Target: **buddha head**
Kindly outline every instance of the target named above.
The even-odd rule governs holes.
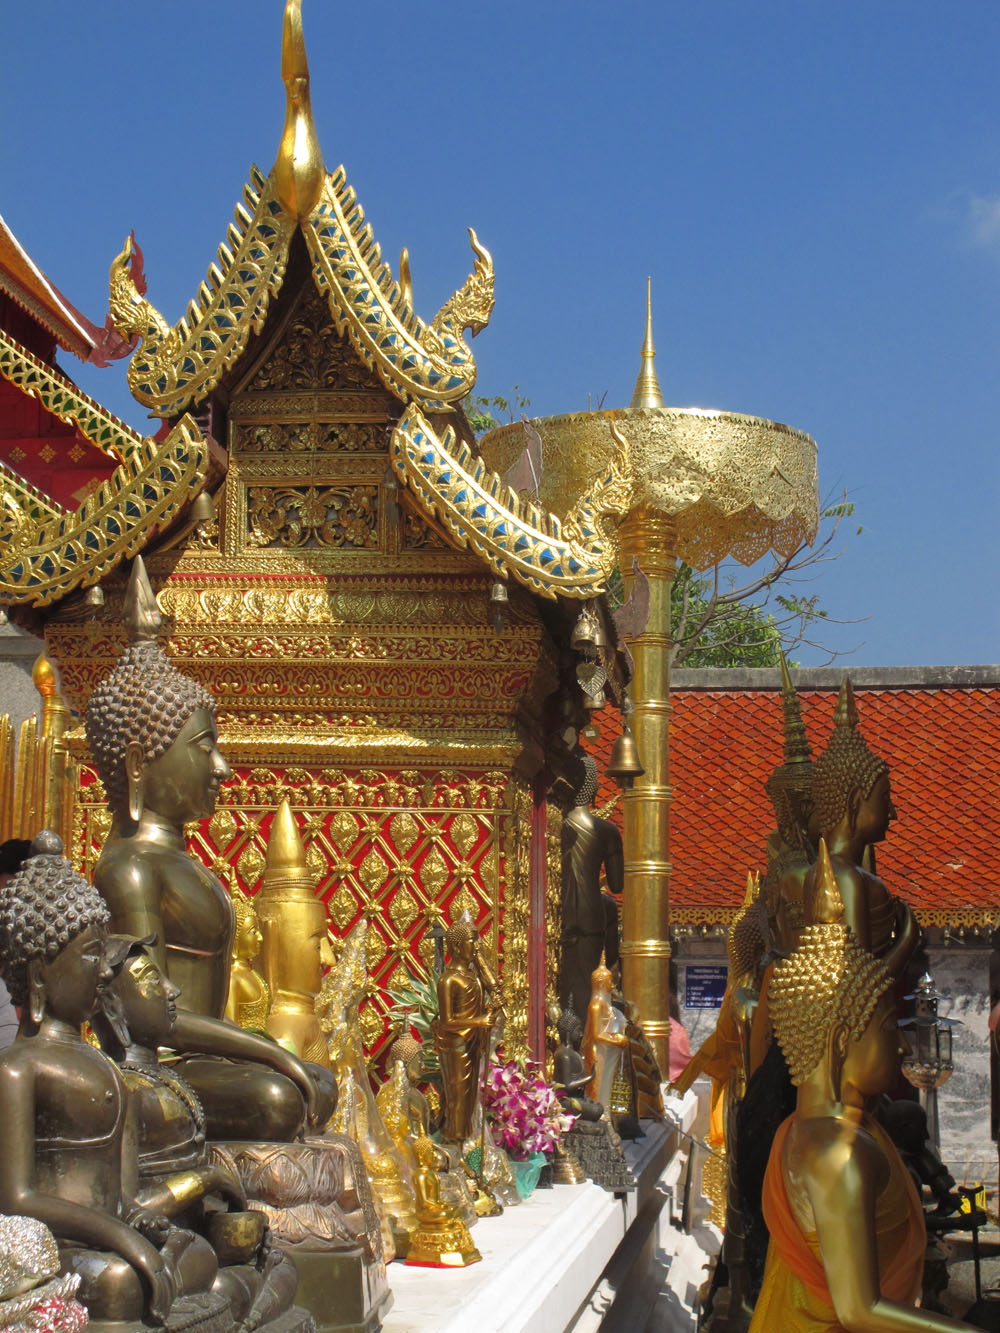
[[[140,556],[134,561],[126,598],[125,620],[130,643],[111,675],[97,685],[89,700],[85,719],[87,740],[113,816],[137,822],[146,808],[175,825],[208,817],[214,810],[220,784],[232,774],[218,749],[214,702],[208,691],[198,682],[176,670],[157,641],[164,626]]]
[[[588,754],[579,746],[574,753],[574,766],[573,770],[574,790],[573,802],[575,806],[590,807],[596,796],[598,788],[598,771],[596,762],[592,755]]]
[[[113,935],[108,939],[107,958],[114,979],[101,995],[101,1014],[94,1024],[104,1048],[117,1059],[131,1044],[153,1050],[168,1043],[177,1015],[177,1000],[181,990],[164,975],[146,949],[156,943],[156,937],[137,938],[124,935]]]
[[[599,995],[605,999],[610,999],[614,979],[611,971],[607,966],[603,950],[598,967],[591,973],[592,997]]]
[[[858,945],[848,927],[843,924],[844,908],[825,841],[820,841],[815,920],[804,928],[796,951],[775,965],[770,986],[770,1010],[776,1036],[787,1061],[793,1083],[799,1087],[823,1068],[828,1074],[835,1099],[839,1101],[848,1082],[865,1098],[891,1088],[898,1067],[902,1048],[891,991],[894,979],[883,961]]]
[[[277,810],[271,827],[262,881],[255,903],[262,935],[261,961],[264,978],[273,991],[280,989],[311,995],[318,993],[322,984],[323,946],[327,936],[326,906],[314,895],[314,877],[308,866],[305,849],[287,798]]]
[[[233,947],[233,957],[250,965],[260,952],[263,939],[256,910],[251,899],[235,886],[230,892],[236,916],[236,928]]]
[[[583,1023],[573,1007],[571,995],[569,1006],[560,1012],[557,1022],[557,1031],[560,1043],[565,1047],[579,1049],[583,1034]]]
[[[461,919],[447,929],[445,937],[448,954],[453,961],[457,959],[467,964],[472,962],[475,951],[477,937],[475,929],[471,921]]]
[[[110,914],[101,896],[63,859],[61,839],[47,830],[32,840],[30,856],[0,889],[0,971],[14,1004],[24,1009],[36,1027],[48,1015],[76,1028],[92,1016],[97,1002],[98,988],[110,981],[111,974],[106,959],[106,937]]]
[[[745,900],[734,919],[727,936],[727,950],[730,972],[735,979],[756,972],[766,948],[766,913],[760,894],[759,876],[749,874],[748,878]]]
[[[845,676],[838,698],[834,716],[834,729],[826,749],[813,766],[813,791],[818,830],[827,840],[835,830],[842,827],[868,845],[882,840],[895,813],[890,796],[889,766],[885,760],[870,750],[858,728],[858,715],[850,679]]]
[[[422,1072],[422,1056],[421,1045],[412,1036],[404,1034],[395,1040],[390,1048],[389,1059],[390,1068],[394,1066],[396,1062],[400,1062],[404,1065],[410,1085],[415,1085],[419,1083]]]

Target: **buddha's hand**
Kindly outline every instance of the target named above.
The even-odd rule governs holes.
[[[137,1205],[127,1218],[128,1224],[149,1242],[158,1248],[162,1246],[168,1235],[171,1228],[171,1222],[167,1217]]]
[[[135,1232],[133,1242],[122,1250],[122,1256],[142,1276],[149,1291],[149,1316],[152,1322],[161,1325],[165,1324],[176,1296],[176,1279],[172,1269],[154,1246]]]

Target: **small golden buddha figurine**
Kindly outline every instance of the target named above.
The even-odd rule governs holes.
[[[81,1274],[80,1298],[94,1320],[116,1320],[123,1329],[137,1329],[144,1318],[163,1324],[184,1296],[190,1316],[225,1312],[225,1300],[211,1293],[218,1265],[212,1249],[205,1240],[173,1227],[138,1204],[131,1190],[136,1170],[130,1135],[126,1134],[127,1090],[113,1062],[81,1038],[81,1026],[95,1011],[99,988],[112,977],[105,957],[108,910],[99,895],[61,858],[62,842],[52,833],[41,833],[32,844],[33,854],[0,890],[0,973],[22,1015],[17,1040],[0,1055],[0,1118],[6,1131],[0,1169],[0,1211],[36,1218],[50,1228],[59,1243],[64,1271]]]
[[[444,1119],[441,1136],[446,1143],[465,1144],[475,1133],[476,1109],[481,1100],[484,1067],[489,1051],[489,1035],[501,1012],[500,1005],[491,1005],[487,1000],[481,973],[476,960],[478,940],[474,926],[470,922],[460,921],[450,927],[446,934],[448,961],[437,982],[439,1012],[434,1031],[435,1041],[441,1064],[444,1098]]]
[[[220,785],[231,773],[218,749],[213,700],[203,686],[174,669],[158,642],[164,626],[140,556],[135,557],[126,598],[125,617],[130,643],[112,674],[95,687],[86,711],[87,740],[106,792],[113,823],[96,868],[93,882],[109,907],[113,930],[139,937],[156,936],[153,955],[160,970],[181,988],[181,1004],[171,1041],[184,1054],[184,1077],[196,1090],[205,1108],[210,1137],[291,1140],[305,1121],[321,1127],[328,1120],[334,1093],[319,1076],[281,1046],[222,1020],[228,996],[235,916],[232,900],[217,878],[185,849],[184,823],[209,817],[214,809]]]
[[[418,1227],[413,1235],[406,1263],[410,1265],[433,1267],[463,1267],[480,1261],[482,1257],[472,1240],[470,1233],[453,1206],[442,1202],[440,1180],[437,1164],[440,1151],[429,1138],[422,1136],[415,1140],[414,1149],[417,1165],[414,1178]]]
[[[398,1148],[408,1160],[412,1171],[417,1167],[413,1146],[418,1138],[430,1138],[431,1132],[429,1104],[419,1086],[422,1070],[421,1044],[409,1036],[402,1036],[395,1041],[390,1049],[388,1064],[389,1077],[380,1090],[376,1101],[384,1122]],[[438,1147],[437,1168],[442,1200],[454,1208],[466,1226],[473,1226],[477,1215],[462,1171],[451,1169],[449,1155]]]
[[[592,975],[608,948],[608,905],[601,887],[602,868],[612,893],[621,894],[624,886],[624,857],[621,833],[614,824],[595,815],[591,808],[598,789],[597,765],[593,757],[578,749],[573,757],[578,761],[579,778],[573,806],[564,818],[561,832],[562,872],[561,926],[558,988],[560,1006],[566,1008],[572,1000],[577,1004],[581,1019],[585,1020]]]
[[[255,970],[254,961],[260,953],[262,938],[257,914],[253,902],[235,885],[231,893],[236,919],[229,992],[224,1015],[232,1022],[249,1030],[264,1031],[270,1007],[271,999],[268,983]]]
[[[317,1005],[325,1015],[324,1027],[329,1026],[328,1049],[339,1092],[334,1128],[358,1142],[374,1193],[390,1219],[396,1256],[405,1257],[415,1222],[412,1176],[408,1165],[383,1122],[368,1076],[360,1025],[360,1005],[366,994],[367,978],[366,947],[367,925],[362,919],[345,941],[341,956],[326,977]]]
[[[826,749],[813,765],[813,788],[817,826],[827,845],[844,908],[844,920],[860,947],[884,958],[891,971],[898,976],[917,943],[919,931],[911,911],[900,899],[892,897],[882,880],[863,865],[865,851],[884,839],[895,813],[890,794],[890,777],[887,763],[869,749],[858,728],[858,715],[850,680],[845,676],[834,713],[834,730]],[[817,889],[816,866],[805,877],[803,896],[806,923],[814,919],[812,902]]]
[[[308,866],[305,849],[287,798],[277,810],[270,829],[264,872],[255,904],[262,932],[261,968],[272,999],[266,1027],[269,1034],[304,1060],[330,1068],[329,1052],[316,1008],[316,997],[322,986],[322,963],[330,960],[327,951],[327,921],[325,905],[313,893],[314,878]]]
[[[943,1333],[969,1326],[917,1308],[926,1242],[923,1213],[917,1192],[892,1142],[868,1111],[870,1101],[894,1085],[906,1045],[897,1027],[892,988],[895,979],[884,959],[861,947],[850,929],[831,858],[821,840],[814,886],[814,921],[803,929],[798,950],[775,965],[771,989],[772,1020],[798,1092],[796,1112],[781,1125],[772,1149],[764,1185],[764,1211],[771,1237],[764,1280],[751,1325],[751,1333],[811,1333],[819,1329],[852,1333]]]
[[[612,1003],[613,978],[611,972],[605,965],[603,952],[598,967],[593,971],[591,979],[591,995],[581,1047],[581,1055],[585,1065],[593,1070],[586,1092],[588,1097],[607,1109],[610,1105],[612,1089],[624,1049],[627,1045],[624,1016]]]

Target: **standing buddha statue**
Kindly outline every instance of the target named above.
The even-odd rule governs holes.
[[[446,931],[448,961],[437,982],[438,1012],[434,1034],[441,1066],[444,1102],[443,1141],[463,1146],[475,1134],[477,1105],[481,1103],[482,1081],[489,1050],[489,1036],[501,1010],[488,1003],[481,975],[476,960],[478,938],[471,922],[459,921]]]
[[[213,700],[201,684],[175,670],[158,642],[164,626],[140,556],[135,558],[126,596],[125,621],[130,643],[111,675],[96,685],[86,710],[86,736],[114,819],[94,874],[95,885],[108,906],[114,930],[141,938],[156,937],[151,952],[160,970],[180,988],[181,996],[172,1042],[183,1055],[184,1075],[204,1104],[211,1138],[294,1139],[304,1122],[324,1126],[332,1108],[333,1090],[280,1045],[223,1021],[228,996],[235,918],[232,900],[215,875],[185,850],[184,823],[209,817],[230,770],[218,749]]]
[[[926,1240],[923,1212],[918,1194],[891,1140],[868,1110],[873,1099],[894,1085],[906,1046],[898,1029],[892,990],[896,977],[885,960],[860,944],[848,923],[837,875],[823,840],[812,885],[812,920],[804,928],[796,951],[775,965],[771,990],[772,1020],[798,1092],[795,1112],[781,1126],[773,1144],[764,1187],[764,1214],[771,1234],[764,1279],[749,1333],[810,1333],[818,1329],[855,1333],[877,1328],[888,1333],[945,1333],[970,1326],[915,1306],[920,1293]]]
[[[613,975],[605,965],[602,952],[598,967],[592,972],[590,997],[580,1054],[584,1061],[593,1071],[587,1089],[588,1097],[606,1109],[610,1108],[612,1088],[628,1041],[624,1016],[612,1003]]]
[[[302,1059],[330,1069],[329,1052],[315,1005],[322,983],[322,963],[332,961],[328,953],[326,909],[313,892],[314,877],[307,866],[306,852],[287,798],[277,809],[270,830],[263,876],[255,904],[262,932],[261,967],[272,1000],[266,1026],[270,1035]]]
[[[234,884],[231,893],[236,919],[229,992],[225,1013],[226,1018],[243,1028],[258,1031],[265,1030],[271,999],[268,983],[254,969],[254,962],[260,952],[262,940],[258,917],[252,901]]]

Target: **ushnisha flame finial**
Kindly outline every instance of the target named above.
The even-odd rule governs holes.
[[[312,212],[321,197],[326,175],[311,108],[308,64],[301,20],[301,0],[287,0],[284,17],[282,48],[282,77],[286,91],[286,117],[273,174],[279,203],[289,216],[302,221]]]
[[[124,623],[129,643],[133,645],[145,642],[155,642],[163,633],[164,623],[141,556],[136,554],[133,562],[125,598]]]
[[[820,837],[819,841],[816,886],[812,909],[812,924],[834,924],[842,922],[845,909],[825,839]]]
[[[309,868],[305,848],[289,803],[286,797],[279,806],[271,825],[259,898],[263,900],[313,898],[313,877]]]
[[[803,722],[800,703],[790,675],[787,660],[783,652],[779,651],[782,687],[782,699],[784,730],[784,759],[786,764],[811,764],[811,751]]]
[[[631,408],[664,408],[665,404],[655,369],[655,350],[652,331],[651,296],[651,277],[647,277],[646,319],[641,366],[630,405]]]
[[[849,677],[845,674],[838,696],[834,714],[834,728],[845,727],[855,730],[858,726],[859,718],[852,684]]]

